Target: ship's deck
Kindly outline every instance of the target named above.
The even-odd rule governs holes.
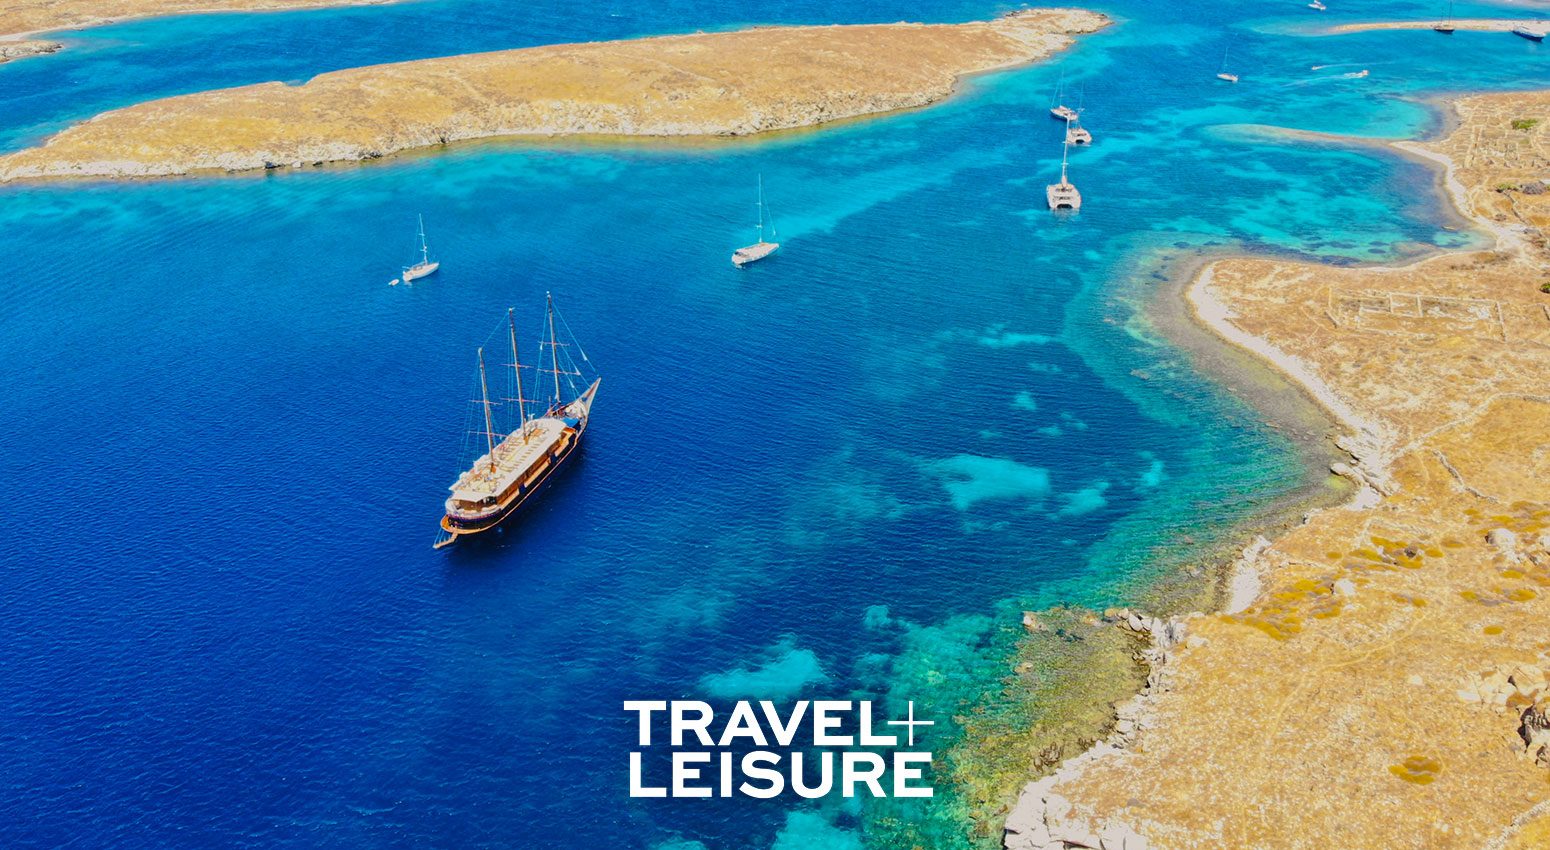
[[[495,447],[495,470],[490,470],[490,454],[482,454],[469,470],[463,472],[450,488],[454,500],[475,503],[503,492],[518,478],[525,474],[555,446],[565,429],[565,424],[556,418],[542,417],[528,421],[525,442],[521,434],[512,434]]]

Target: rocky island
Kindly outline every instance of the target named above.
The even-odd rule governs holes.
[[[198,13],[253,11],[273,11],[355,5],[374,5],[392,0],[0,0],[0,58],[5,56],[5,40],[32,34],[105,25],[129,19]]]
[[[1097,31],[1110,22],[1101,14],[1075,9],[1028,9],[987,22],[783,27],[529,48],[357,68],[328,73],[296,86],[275,82],[163,99],[108,112],[57,134],[39,147],[0,157],[0,181],[45,177],[129,177],[256,169],[372,158],[456,141],[506,136],[741,136],[923,106],[948,97],[963,76],[1033,62],[1070,46],[1075,35]]]
[[[1494,247],[1390,268],[1346,268],[1248,257],[1215,262],[1197,277],[1189,294],[1204,324],[1299,381],[1349,433],[1339,443],[1352,457],[1332,470],[1358,484],[1352,503],[1313,512],[1289,532],[1249,547],[1237,565],[1239,594],[1225,612],[1164,619],[1112,611],[1109,620],[1152,639],[1148,692],[1119,706],[1112,736],[1025,789],[1005,822],[1007,850],[1090,848],[1543,848],[1550,839],[1550,509],[1550,280],[1545,227],[1550,221],[1550,92],[1469,97],[1455,103],[1460,123],[1443,141],[1401,147],[1445,166],[1444,183],[1459,207],[1495,237]]]

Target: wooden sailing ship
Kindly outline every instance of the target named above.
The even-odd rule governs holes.
[[[442,549],[461,537],[489,531],[526,504],[579,448],[600,382],[595,376],[583,391],[579,385],[585,378],[580,365],[589,363],[579,345],[558,339],[553,298],[546,295],[546,340],[541,342],[534,387],[537,397],[544,373],[552,376],[553,393],[541,415],[529,415],[529,404],[540,404],[524,395],[521,365],[512,311],[508,310],[506,329],[511,356],[510,375],[515,397],[491,401],[484,347],[478,349],[479,415],[476,421],[482,430],[469,431],[485,449],[452,483],[435,546]],[[508,432],[497,431],[495,409],[503,403],[515,405],[515,416],[507,416]],[[579,365],[569,351],[572,346],[581,357]]]

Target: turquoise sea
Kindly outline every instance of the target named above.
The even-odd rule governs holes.
[[[1097,5],[1121,21],[1050,63],[969,80],[958,97],[934,108],[766,139],[683,144],[487,143],[356,166],[193,179],[0,187],[0,229],[10,272],[0,277],[0,501],[0,611],[0,846],[107,848],[849,848],[882,844],[854,806],[626,798],[632,723],[622,699],[861,697],[908,701],[939,723],[932,745],[951,745],[955,714],[999,688],[1010,630],[1028,605],[1133,603],[1159,574],[1312,481],[1295,444],[1153,333],[1135,308],[1174,266],[1202,253],[1246,249],[1345,262],[1389,261],[1468,242],[1432,188],[1432,173],[1373,146],[1304,142],[1265,131],[1268,126],[1382,138],[1419,136],[1439,126],[1423,99],[1447,91],[1544,87],[1550,49],[1502,34],[1394,32],[1311,39],[1296,29],[1320,21],[1425,17],[1437,10],[1411,2],[1334,3],[1322,17],[1298,3],[1112,1]],[[147,98],[465,51],[776,23],[980,20],[1011,8],[994,2],[602,2],[427,0],[359,9],[158,19],[65,34],[65,52],[0,66],[0,149],[15,150],[86,116]],[[457,469],[475,350],[511,305],[536,333],[544,292],[552,291],[604,380],[583,454],[541,502],[491,540],[431,551],[441,500]],[[1077,217],[1051,217],[1042,194],[1059,170],[1061,128],[1045,111],[1062,78],[1098,142],[1071,157],[1087,205]],[[727,254],[750,237],[759,174],[785,246],[774,258],[738,273]],[[411,257],[416,215],[423,214],[442,273],[413,287],[385,285]],[[1461,3],[1457,16],[1514,15],[1514,8]],[[1241,84],[1214,79],[1225,50]]]

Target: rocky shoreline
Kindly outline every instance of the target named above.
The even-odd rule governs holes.
[[[1544,785],[1550,762],[1550,643],[1533,640],[1550,586],[1550,512],[1541,483],[1550,466],[1550,284],[1540,291],[1550,204],[1523,190],[1549,163],[1550,140],[1533,117],[1550,110],[1550,93],[1473,97],[1457,102],[1462,121],[1442,141],[1395,147],[1447,167],[1441,185],[1463,213],[1496,238],[1495,250],[1436,256],[1406,267],[1345,269],[1246,258],[1220,261],[1204,267],[1188,291],[1198,322],[1295,379],[1350,432],[1339,444],[1353,457],[1332,467],[1359,487],[1349,504],[1310,513],[1294,530],[1249,545],[1236,567],[1232,599],[1224,612],[1161,620],[1111,611],[1116,626],[1151,635],[1148,688],[1118,708],[1111,737],[1025,788],[1005,824],[1007,850],[1129,850],[1180,847],[1533,847],[1550,829]],[[1393,706],[1403,712],[1397,736],[1373,737],[1369,730]]]
[[[63,49],[64,45],[58,42],[41,40],[0,40],[0,64],[10,61],[35,56],[51,54]]]
[[[16,42],[33,35],[108,25],[127,20],[174,15],[293,10],[329,7],[384,4],[396,0],[225,0],[214,6],[210,0],[0,0],[0,61],[59,50],[63,46],[52,42],[32,42],[36,44],[54,44],[50,50],[20,53],[5,58],[7,39]]]
[[[270,83],[151,101],[100,115],[49,138],[42,146],[0,157],[0,181],[62,177],[137,177],[280,168],[369,159],[466,140],[516,136],[742,136],[926,106],[952,95],[963,77],[1041,60],[1071,45],[1075,37],[1110,25],[1107,16],[1079,9],[1025,9],[991,21],[939,25],[909,24],[784,27],[520,49],[358,68],[321,75],[300,86]]]

